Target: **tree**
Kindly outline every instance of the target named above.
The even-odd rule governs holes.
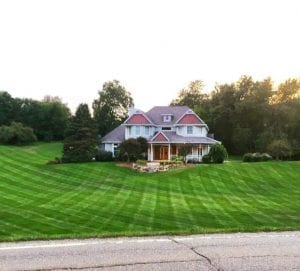
[[[97,140],[96,131],[95,127],[94,122],[90,114],[89,109],[87,104],[80,104],[77,109],[74,117],[72,117],[70,124],[66,132],[67,136],[64,142],[62,162],[66,163],[73,162],[88,162],[94,159],[96,154],[96,148]]]
[[[23,126],[23,124],[22,123],[12,122],[10,126],[0,126],[0,143],[5,144],[18,145],[31,143],[36,141],[37,139],[33,131],[34,130],[29,127]]]
[[[209,155],[214,163],[223,163],[225,159],[229,158],[228,157],[228,154],[226,148],[221,144],[215,144],[211,146],[209,153]]]
[[[140,156],[141,156],[145,159],[147,159],[148,143],[147,139],[143,137],[138,137],[137,140],[140,145]]]
[[[299,99],[300,97],[300,80],[298,79],[291,79],[291,78],[287,80],[279,85],[275,95],[272,97],[272,101],[275,103],[287,103],[293,100],[294,99]]]
[[[141,147],[141,145],[137,139],[133,138],[128,138],[130,139],[125,140],[121,143],[119,147],[120,151],[119,152],[119,158],[122,160],[126,160],[127,162],[131,161],[135,161],[138,159],[142,152]]]
[[[128,115],[128,111],[129,107],[133,106],[133,99],[130,94],[117,80],[113,80],[104,83],[101,91],[99,91],[99,98],[94,100],[93,105],[94,115],[97,125],[98,133],[102,136],[104,135],[119,125],[125,120]]]
[[[179,155],[183,157],[185,163],[187,163],[187,155],[192,152],[192,144],[184,144],[180,146],[178,151]]]
[[[16,105],[15,101],[8,92],[0,92],[0,125],[9,125],[13,120],[14,122],[17,113],[16,110]]]
[[[281,158],[281,159],[285,157],[291,156],[292,152],[291,146],[290,146],[289,142],[285,139],[276,139],[278,140],[273,140],[268,147],[268,152],[274,157],[278,160]]]
[[[204,100],[207,100],[209,96],[205,94],[202,93],[204,85],[203,86],[203,81],[199,80],[194,80],[196,81],[191,81],[187,87],[180,90],[177,98],[173,100],[172,101],[170,105],[174,106],[177,105],[184,105],[189,107],[192,109],[194,109],[198,107],[202,104]]]

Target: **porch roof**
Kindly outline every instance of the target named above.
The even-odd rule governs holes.
[[[213,144],[220,143],[220,141],[207,137],[190,137],[181,136],[172,131],[164,131],[164,135],[168,138],[169,142],[166,143],[172,144],[173,143],[184,144]],[[157,143],[159,142],[153,141],[149,141],[149,143]],[[167,142],[163,142],[165,143]]]

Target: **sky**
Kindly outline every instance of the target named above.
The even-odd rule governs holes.
[[[204,80],[206,93],[211,91],[216,83],[223,83],[237,81],[241,75],[251,75],[256,81],[271,76],[275,85],[289,78],[300,77],[300,1],[296,0],[225,0],[212,0],[206,1],[194,0],[135,0],[25,0],[0,0],[0,90],[7,91],[14,97],[23,97],[41,99],[46,95],[59,96],[73,111],[82,101],[91,104],[96,97],[104,82],[116,79],[132,94],[136,107],[146,111],[156,105],[168,105],[181,89],[193,80]]]

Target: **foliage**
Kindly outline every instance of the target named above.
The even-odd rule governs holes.
[[[109,151],[105,151],[100,149],[99,150],[98,149],[95,157],[96,161],[108,162],[113,161],[114,161],[114,159],[112,154],[113,153]]]
[[[292,152],[291,146],[290,146],[289,142],[285,139],[280,139],[278,140],[273,140],[268,147],[268,150],[271,155],[278,160],[287,157],[291,156]]]
[[[180,145],[179,149],[178,150],[179,155],[183,157],[184,162],[187,163],[187,156],[190,152],[191,153],[193,145],[188,143],[189,144],[184,144]]]
[[[171,160],[174,161],[181,162],[185,159],[183,157],[178,155],[174,155],[174,157],[173,155]]]
[[[271,156],[267,153],[247,153],[243,155],[243,162],[259,162],[268,161],[272,160],[272,156]]]
[[[225,159],[229,158],[228,157],[228,154],[226,148],[221,144],[216,144],[212,145],[209,152],[209,156],[211,157],[212,162],[217,163],[223,163]]]
[[[204,155],[202,157],[202,162],[205,163],[210,163],[211,161],[211,156],[208,154]]]
[[[12,122],[10,126],[0,126],[0,142],[1,144],[5,144],[18,145],[31,143],[36,141],[37,139],[32,129],[32,128],[24,126],[23,125],[22,123]]]
[[[140,145],[140,155],[143,159],[147,159],[148,153],[147,155],[148,151],[148,142],[146,138],[142,137],[139,137],[136,139]]]
[[[136,161],[137,159],[141,159],[145,160],[147,157],[147,151],[148,147],[146,138],[141,137],[137,137],[139,138],[130,138],[122,142],[119,147],[119,160],[130,162],[128,161]]]
[[[70,109],[57,97],[46,96],[43,101],[38,101],[30,99],[25,99],[13,98],[6,92],[0,92],[0,125],[8,125],[13,121],[22,123],[23,125],[31,127],[39,140],[47,141],[54,140],[60,140],[64,139],[64,134],[70,118]]]
[[[288,79],[276,88],[273,85],[271,78],[257,81],[249,76],[242,76],[238,81],[226,84],[220,84],[216,85],[214,91],[208,96],[201,96],[202,85],[200,84],[191,91],[189,87],[179,93],[178,97],[174,99],[171,104],[178,105],[186,105],[190,107],[208,124],[211,133],[224,144],[230,153],[235,154],[240,154],[248,152],[266,152],[269,144],[276,139],[286,138],[290,142],[296,141],[295,145],[300,145],[300,83],[299,79]]]
[[[133,105],[133,100],[130,93],[116,80],[112,80],[104,83],[101,91],[99,91],[99,98],[94,100],[93,104],[94,116],[95,120],[97,124],[98,133],[103,136],[123,122],[126,118],[128,114],[129,107]]]
[[[138,159],[136,162],[136,164],[143,166],[146,166],[147,165],[147,161],[145,160]]]
[[[74,117],[72,117],[70,125],[68,128],[66,134],[68,135],[64,141],[62,161],[65,163],[76,162],[87,162],[91,161],[95,158],[96,152],[96,142],[97,144],[96,136],[96,132],[93,119],[91,117],[88,106],[87,104],[80,104],[76,112]]]

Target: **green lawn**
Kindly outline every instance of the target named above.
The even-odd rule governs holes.
[[[120,167],[113,163],[96,163],[57,165],[46,165],[46,162],[60,155],[61,143],[39,144],[28,147],[16,147],[0,146],[0,240],[42,239],[76,237],[162,234],[172,234],[241,231],[278,230],[300,230],[300,162],[276,162],[252,163],[228,162],[222,165],[200,165],[190,168],[176,170],[164,173],[147,174],[134,172],[129,169]]]

